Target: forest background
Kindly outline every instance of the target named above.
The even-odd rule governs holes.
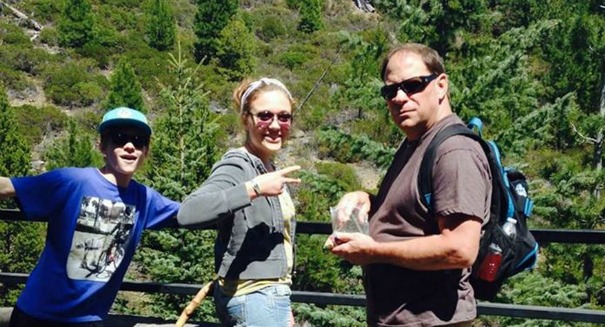
[[[393,125],[378,91],[381,83],[377,66],[394,44],[411,41],[432,45],[446,60],[454,111],[465,120],[478,115],[486,125],[484,135],[499,142],[506,164],[521,169],[530,179],[530,192],[536,203],[531,228],[603,229],[605,213],[603,158],[603,129],[605,121],[605,0],[374,0],[374,12],[361,10],[351,0],[144,0],[13,0],[0,3],[0,176],[30,175],[57,167],[100,165],[95,129],[104,112],[121,104],[147,112],[154,128],[151,157],[137,178],[178,201],[206,180],[213,162],[229,147],[241,145],[242,135],[231,102],[231,92],[241,78],[267,76],[282,79],[298,100],[293,138],[276,161],[278,165],[301,164],[303,183],[294,190],[299,221],[329,221],[328,210],[344,192],[362,188],[373,192],[403,135]],[[575,308],[605,308],[604,246],[542,244],[538,268],[509,280],[497,302]],[[147,233],[128,274],[128,279],[200,284],[212,279],[214,231],[176,229]],[[298,235],[293,290],[363,294],[360,269],[322,250],[325,235]],[[0,222],[0,271],[30,273],[44,243],[45,224]],[[112,311],[175,319],[189,297],[122,292]],[[365,311],[361,308],[294,303],[295,316],[300,325],[325,326],[364,326]],[[586,326],[590,324],[491,317],[480,317],[475,326]],[[21,288],[1,287],[0,306],[12,306]],[[191,320],[216,321],[212,304],[208,299]],[[2,208],[15,208],[13,201],[3,201]],[[16,17],[13,7],[29,17]]]

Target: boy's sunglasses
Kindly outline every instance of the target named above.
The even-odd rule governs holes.
[[[115,145],[119,147],[123,147],[125,145],[129,142],[133,144],[135,148],[140,149],[149,145],[149,137],[144,135],[138,134],[129,134],[120,132],[110,133],[109,135],[111,142]]]
[[[280,126],[285,125],[290,125],[292,121],[292,115],[287,112],[282,112],[275,114],[270,111],[263,111],[256,113],[249,113],[254,116],[258,119],[259,123],[267,124],[268,125],[272,123],[276,116],[278,122]]]
[[[432,75],[420,76],[411,78],[396,84],[386,85],[381,88],[381,94],[387,101],[392,99],[396,97],[398,91],[401,90],[409,96],[423,91],[429,83],[440,75],[434,74],[430,74]]]

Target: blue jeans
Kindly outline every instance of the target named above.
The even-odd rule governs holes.
[[[227,296],[221,292],[220,287],[216,286],[214,292],[214,299],[218,316],[223,325],[235,327],[247,326],[252,327],[256,326],[261,327],[285,327],[289,326],[290,318],[291,304],[290,299],[291,291],[289,285],[278,284],[265,287],[255,292],[241,296],[233,297]]]

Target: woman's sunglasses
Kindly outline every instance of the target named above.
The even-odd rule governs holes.
[[[292,121],[292,115],[287,112],[281,112],[276,114],[270,111],[265,110],[257,113],[249,113],[254,116],[258,118],[258,123],[267,126],[271,124],[277,116],[277,121],[279,125],[283,127],[291,125]]]
[[[392,99],[396,97],[398,91],[401,90],[409,96],[423,91],[429,83],[440,75],[434,74],[430,74],[432,75],[414,77],[401,82],[396,84],[386,85],[381,88],[381,94],[387,101]]]
[[[131,134],[120,132],[110,133],[109,135],[111,142],[115,145],[119,147],[123,147],[125,145],[129,142],[133,144],[135,148],[140,149],[149,145],[149,137],[144,135],[138,134]]]

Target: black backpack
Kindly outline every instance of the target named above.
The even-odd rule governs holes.
[[[486,141],[481,137],[482,122],[477,118],[473,118],[467,126],[457,124],[448,126],[439,131],[429,145],[422,161],[418,178],[419,187],[422,202],[429,210],[429,214],[433,215],[431,204],[432,182],[432,170],[438,146],[446,139],[454,135],[464,135],[478,142],[483,148],[488,159],[492,177],[492,199],[490,209],[490,219],[483,227],[478,256],[473,266],[470,282],[473,287],[476,298],[482,300],[492,300],[500,289],[506,279],[523,271],[533,268],[536,264],[539,246],[527,227],[526,220],[530,216],[533,205],[533,201],[528,197],[526,177],[518,170],[502,167],[500,153],[494,141]],[[479,269],[489,253],[491,244],[496,244],[502,251],[500,265],[496,272],[493,282],[480,278]],[[512,239],[506,235],[502,228],[509,217],[516,219],[516,236]]]

